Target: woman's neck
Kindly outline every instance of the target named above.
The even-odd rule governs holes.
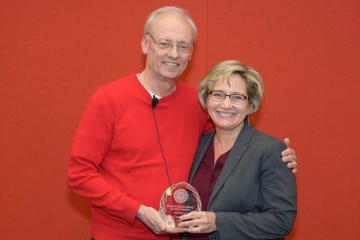
[[[217,146],[221,146],[223,147],[230,146],[232,147],[234,143],[235,142],[239,132],[235,133],[225,132],[227,131],[219,130],[217,128],[214,138],[214,145]]]
[[[217,145],[222,146],[231,146],[232,147],[236,140],[243,126],[243,124],[238,127],[234,129],[229,130],[225,130],[218,127],[216,127],[216,131],[214,139],[214,144],[216,143]]]
[[[233,146],[235,142],[240,131],[234,132],[236,131],[225,131],[220,129],[216,129],[216,132],[214,138],[214,143],[213,141],[214,147],[214,165],[215,165],[219,157],[230,150]]]

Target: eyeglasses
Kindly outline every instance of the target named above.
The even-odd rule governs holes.
[[[180,44],[175,45],[168,43],[170,42],[160,41],[156,42],[155,40],[150,33],[147,33],[147,35],[149,35],[157,46],[162,49],[169,50],[169,51],[174,47],[172,46],[176,46],[178,50],[182,53],[190,55],[193,53],[194,47],[194,46],[182,43]]]
[[[212,100],[219,102],[221,102],[228,96],[230,100],[233,104],[240,105],[244,102],[244,101],[249,99],[249,97],[241,94],[235,93],[237,94],[232,94],[228,95],[221,91],[216,90],[214,91],[209,91],[207,92]]]

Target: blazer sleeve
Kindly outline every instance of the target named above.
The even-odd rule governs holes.
[[[260,155],[259,173],[260,179],[260,188],[259,199],[262,204],[262,211],[247,212],[242,214],[237,212],[216,212],[216,225],[221,239],[247,239],[274,239],[283,237],[289,234],[292,229],[295,219],[297,213],[296,204],[297,197],[295,177],[292,172],[281,160],[281,152],[287,147],[281,140],[271,141],[267,148],[263,149]]]

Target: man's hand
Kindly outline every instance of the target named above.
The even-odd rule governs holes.
[[[283,151],[282,154],[282,161],[286,163],[288,168],[292,169],[293,174],[295,174],[297,171],[296,166],[297,168],[297,161],[296,163],[297,158],[295,154],[295,150],[289,148],[290,140],[287,138],[285,138],[284,141],[288,148]]]
[[[175,227],[167,227],[165,222],[161,217],[158,211],[151,207],[147,207],[143,205],[141,205],[138,211],[136,216],[149,228],[155,233],[157,234],[176,233],[180,233],[184,232],[183,229]],[[175,222],[171,219],[167,218],[173,226],[175,226]]]
[[[160,215],[158,211],[151,207],[147,207],[143,205],[141,205],[138,211],[136,216],[147,226],[155,233],[158,234],[164,234],[167,228],[167,227],[164,220],[160,217]]]

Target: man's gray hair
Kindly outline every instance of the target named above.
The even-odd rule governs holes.
[[[144,29],[144,35],[148,33],[149,33],[151,25],[153,22],[157,17],[158,16],[163,13],[176,13],[181,15],[184,16],[191,26],[193,30],[194,36],[194,41],[195,41],[197,34],[197,28],[194,22],[187,12],[184,9],[172,6],[167,6],[158,9],[152,12],[147,18]]]

